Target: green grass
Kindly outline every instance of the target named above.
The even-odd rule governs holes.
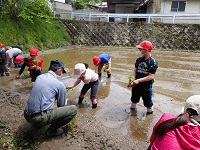
[[[12,46],[13,45],[18,45],[22,47],[23,48],[23,52],[27,52],[32,48],[37,48],[39,51],[44,50],[50,49],[54,49],[59,47],[59,42],[63,41],[67,41],[66,42],[70,40],[70,38],[64,27],[59,22],[59,20],[51,20],[51,22],[45,22],[44,20],[40,19],[35,19],[33,24],[32,22],[21,19],[17,20],[18,21],[13,20],[8,17],[2,16],[4,17],[0,17],[0,42],[2,42],[4,47],[8,45]]]

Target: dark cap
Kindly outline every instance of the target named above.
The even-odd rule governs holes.
[[[64,68],[64,65],[61,61],[57,60],[52,60],[50,64],[50,68],[53,64],[53,66],[59,67],[63,69],[63,73],[67,73],[66,72]]]

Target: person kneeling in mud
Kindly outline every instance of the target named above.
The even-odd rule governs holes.
[[[64,131],[61,127],[68,124],[76,115],[77,113],[77,109],[75,105],[73,105],[67,106],[66,93],[66,89],[64,84],[60,81],[59,82],[59,78],[63,73],[67,73],[65,72],[63,63],[58,60],[52,60],[48,72],[39,76],[38,76],[32,89],[24,112],[24,116],[26,120],[32,124],[37,127],[42,127],[47,125],[51,125],[50,126],[45,133],[47,137],[48,136],[56,136],[60,135],[64,133]],[[57,107],[53,108],[55,101],[57,101]]]
[[[83,87],[79,96],[78,104],[82,103],[84,96],[89,89],[91,88],[91,92],[90,97],[92,104],[92,108],[96,108],[97,106],[96,94],[97,94],[99,82],[98,79],[98,74],[96,73],[92,70],[88,68],[88,64],[85,64],[79,63],[75,65],[74,71],[72,75],[73,78],[77,78],[77,80],[73,85],[65,87],[68,89],[71,89],[76,86],[82,81],[85,83]]]
[[[31,79],[32,83],[34,83],[37,77],[42,74],[43,59],[38,56],[38,50],[36,49],[31,49],[30,52],[30,57],[26,58],[25,58],[22,56],[17,56],[15,60],[16,63],[20,63],[21,65],[21,67],[19,72],[16,76],[15,78],[17,79],[21,77],[20,76],[23,72],[26,66],[28,67],[28,69],[30,72]]]

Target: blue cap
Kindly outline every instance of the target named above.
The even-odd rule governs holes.
[[[64,68],[64,65],[61,61],[57,60],[52,60],[50,64],[50,68],[52,65],[55,66],[59,67],[63,69],[63,73],[67,73],[66,72]]]

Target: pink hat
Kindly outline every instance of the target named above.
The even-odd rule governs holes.
[[[72,75],[73,78],[79,78],[80,77],[83,72],[84,74],[84,72],[86,69],[85,65],[81,63],[79,63],[75,65],[73,74]]]

